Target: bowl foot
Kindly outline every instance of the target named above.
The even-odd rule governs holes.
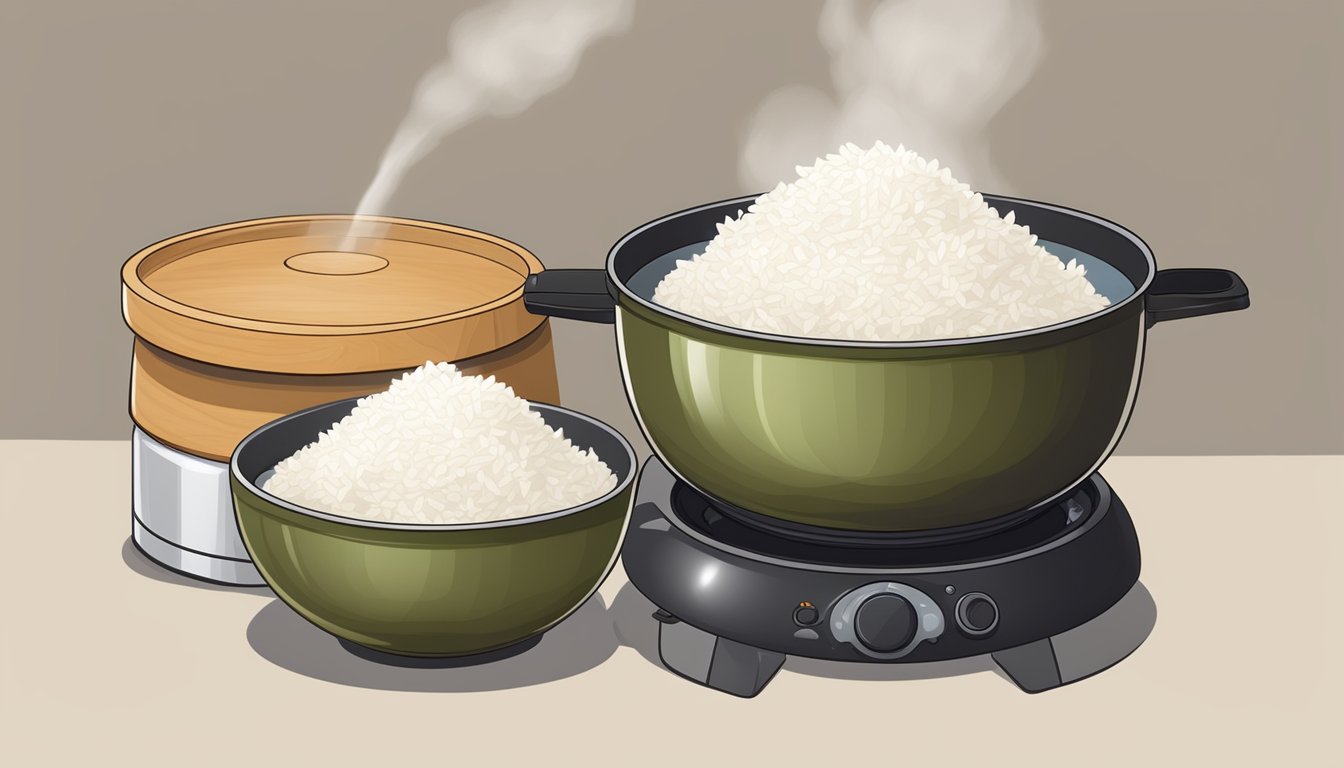
[[[544,635],[538,634],[508,646],[490,651],[462,656],[434,657],[407,656],[373,649],[339,637],[338,642],[351,654],[372,662],[398,667],[436,669],[443,668],[470,667],[502,660],[524,653],[537,645]]]

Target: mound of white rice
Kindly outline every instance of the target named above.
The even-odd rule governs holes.
[[[463,376],[451,363],[427,364],[393,381],[389,390],[362,398],[350,414],[292,456],[280,462],[263,487],[268,493],[308,508],[354,518],[407,523],[448,524],[517,518],[568,508],[602,496],[615,487],[617,479],[591,450],[580,450],[495,377]]]
[[[967,185],[957,182],[949,171],[907,149],[879,143],[866,151],[850,143],[808,168],[798,167],[799,178],[760,197],[740,219],[726,219],[703,253],[681,262],[657,286],[653,300],[669,308],[716,323],[759,332],[813,338],[867,341],[910,341],[975,337],[1042,327],[1095,312],[1107,306],[1075,261],[1065,264],[1042,248],[1027,228],[1014,223],[1012,212],[1003,218]]]

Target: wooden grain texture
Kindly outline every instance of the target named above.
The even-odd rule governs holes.
[[[258,427],[281,416],[319,404],[386,390],[391,380],[426,359],[441,360],[445,357],[430,354],[400,369],[333,375],[301,375],[236,369],[193,360],[156,347],[138,338],[134,343],[129,410],[134,422],[157,440],[176,449],[214,461],[226,462],[239,441]],[[455,362],[464,373],[493,376],[513,387],[518,396],[535,401],[559,405],[559,392],[550,326],[545,320],[534,331],[505,348]]]
[[[490,311],[388,331],[334,335],[322,333],[305,334],[274,332],[188,320],[128,293],[122,310],[137,337],[157,346],[206,363],[249,370],[294,374],[330,375],[409,368],[428,360],[453,360],[475,357],[500,348],[535,330],[544,319],[525,311],[520,287],[507,301]]]
[[[521,291],[526,278],[544,268],[534,255],[517,245],[493,236],[446,225],[387,217],[360,218],[377,236],[357,239],[353,255],[334,253],[353,218],[348,216],[301,216],[253,220],[200,230],[164,240],[140,251],[123,266],[123,315],[137,336],[155,346],[201,362],[250,370],[295,374],[346,374],[408,368],[426,360],[474,358],[510,344],[537,329],[542,319],[525,311]]]

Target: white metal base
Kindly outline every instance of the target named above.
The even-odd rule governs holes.
[[[265,582],[251,562],[210,556],[184,549],[160,538],[143,526],[139,520],[132,516],[132,538],[137,547],[150,559],[171,570],[195,578],[218,583],[237,586],[265,586]]]
[[[132,442],[133,492],[132,538],[136,545],[151,559],[166,567],[190,576],[232,585],[261,586],[266,584],[251,562],[236,525],[227,464],[207,460],[169,448],[136,427]]]

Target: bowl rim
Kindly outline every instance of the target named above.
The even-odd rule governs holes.
[[[466,523],[406,523],[353,518],[302,506],[266,492],[242,473],[238,463],[239,456],[252,441],[260,438],[269,430],[280,424],[320,410],[347,403],[357,404],[364,397],[353,397],[316,405],[275,419],[254,430],[237,445],[229,460],[231,478],[257,497],[283,509],[303,516],[358,528],[404,531],[443,532],[510,528],[562,518],[594,508],[618,497],[632,486],[640,469],[633,447],[625,436],[613,427],[585,413],[561,406],[525,400],[533,411],[551,412],[576,418],[598,428],[616,439],[626,452],[629,468],[610,491],[599,497],[579,505],[523,517]],[[235,501],[235,517],[239,506]]]

